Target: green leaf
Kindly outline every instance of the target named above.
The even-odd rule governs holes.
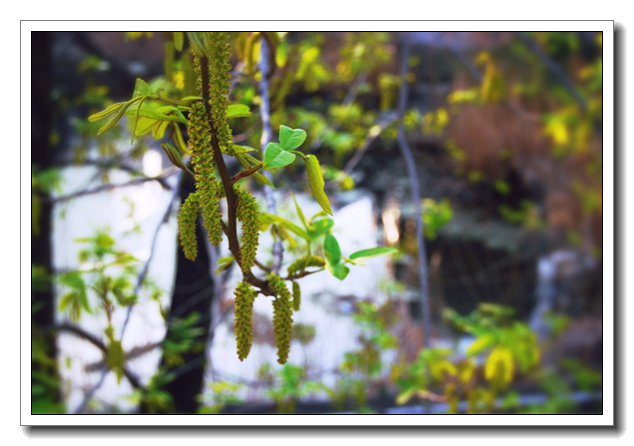
[[[253,148],[247,146],[243,146],[235,144],[232,144],[233,148],[235,154],[239,154],[252,152],[256,152],[257,150]]]
[[[89,116],[88,119],[89,122],[95,122],[106,118],[117,112],[121,107],[125,105],[125,102],[119,102],[121,103],[116,103],[110,106],[102,111]]]
[[[374,248],[366,249],[358,251],[350,255],[350,259],[353,260],[359,258],[372,257],[382,255],[391,254],[399,251],[395,248],[385,247],[376,247]]]
[[[78,290],[82,290],[86,288],[85,283],[79,271],[74,271],[61,275],[59,279],[60,283],[61,283],[71,288]]]
[[[232,104],[227,106],[226,118],[230,118],[247,117],[252,115],[252,114],[248,106],[243,104]]]
[[[218,267],[214,270],[214,274],[219,274],[228,268],[235,260],[236,259],[232,256],[226,256],[228,257],[223,257],[218,260]]]
[[[96,238],[95,237],[95,242],[98,247],[106,249],[109,249],[113,247],[115,243],[114,239],[110,236],[106,234],[98,234]]]
[[[265,152],[264,161],[264,168],[274,168],[283,167],[292,163],[296,159],[295,155],[282,149],[280,145],[276,143],[269,143],[266,148]]]
[[[159,140],[163,138],[166,129],[170,122],[166,121],[162,121],[158,126],[152,127],[152,134],[153,138]]]
[[[314,239],[330,231],[330,229],[334,226],[334,222],[331,218],[324,219],[318,220],[309,226],[307,232],[311,239]]]
[[[333,265],[337,265],[341,260],[341,251],[338,243],[335,237],[330,233],[328,233],[325,238],[324,243],[324,249],[327,260],[329,264]]]
[[[340,280],[344,280],[347,276],[349,272],[349,268],[346,266],[342,264],[330,265],[332,264],[328,263],[327,266],[328,271],[335,277]]]
[[[174,43],[176,50],[181,51],[182,51],[184,40],[184,36],[183,32],[175,32],[173,33],[174,37]]]
[[[150,88],[148,84],[146,82],[139,78],[137,78],[133,95],[133,98],[149,95],[152,93]]]
[[[314,155],[307,155],[304,159],[306,165],[309,184],[315,198],[322,208],[325,211],[332,216],[332,212],[328,198],[324,191],[324,181],[319,162]]]
[[[493,334],[489,333],[478,338],[467,348],[466,353],[469,356],[474,356],[495,345],[499,338]]]
[[[282,125],[280,127],[280,135],[279,135],[281,147],[286,150],[293,150],[297,148],[302,145],[305,140],[307,136],[305,131],[301,129],[292,129],[286,126]]]
[[[98,134],[99,135],[106,131],[110,129],[115,126],[124,114],[129,106],[139,101],[143,97],[136,97],[129,101],[124,104],[110,120],[108,123],[99,129]]]
[[[261,213],[260,218],[261,223],[265,224],[269,224],[274,223],[289,230],[297,235],[302,238],[308,241],[310,239],[306,231],[288,220],[273,214]]]
[[[308,230],[308,226],[303,213],[296,200],[294,193],[291,192],[296,209],[296,210],[301,221],[305,229]]]

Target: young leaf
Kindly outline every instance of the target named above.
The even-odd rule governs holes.
[[[174,43],[176,50],[181,51],[182,51],[184,40],[184,36],[183,32],[174,32]]]
[[[307,232],[311,239],[314,239],[330,231],[330,230],[334,225],[334,221],[328,218],[326,219],[322,219],[315,222],[309,226]]]
[[[175,142],[176,146],[181,153],[191,155],[191,153],[188,148],[184,140],[180,129],[178,125],[177,124],[173,124],[174,133],[173,134],[172,138]]]
[[[256,152],[257,150],[253,148],[247,146],[243,146],[235,144],[232,144],[233,148],[235,154],[239,154],[252,152]]]
[[[306,231],[301,228],[288,220],[273,214],[261,213],[260,216],[260,220],[262,224],[270,223],[274,223],[279,226],[287,229],[294,233],[300,237],[308,241],[310,239]]]
[[[226,118],[230,118],[247,117],[252,115],[248,106],[243,104],[232,104],[227,106]]]
[[[296,200],[294,193],[291,193],[293,198],[294,203],[299,217],[305,229],[308,230],[308,226],[303,213]]]
[[[218,267],[214,270],[214,274],[219,274],[228,268],[235,260],[236,259],[232,256],[226,256],[228,257],[223,257],[218,260]]]
[[[350,255],[350,259],[353,260],[358,258],[362,258],[371,257],[388,254],[391,254],[399,251],[395,248],[385,247],[376,247],[374,248],[366,249],[358,251]]]
[[[339,264],[333,265],[329,263],[328,262],[327,267],[328,271],[335,277],[340,280],[344,280],[345,279],[349,272],[349,268],[343,264]]]
[[[341,259],[341,251],[338,243],[335,237],[330,233],[328,233],[325,238],[324,243],[324,249],[325,253],[328,263],[332,265],[336,265],[340,263]]]
[[[306,165],[309,184],[317,202],[321,205],[322,209],[331,215],[333,215],[328,198],[324,191],[324,181],[319,162],[314,155],[307,155],[304,159]]]
[[[151,94],[151,90],[149,86],[146,82],[139,78],[137,78],[133,95],[133,98],[149,95]]]
[[[264,168],[272,168],[283,167],[292,163],[296,159],[295,155],[282,149],[280,145],[276,143],[269,143],[266,148],[265,152],[264,161]]]
[[[89,122],[95,122],[106,118],[117,112],[126,102],[119,102],[121,103],[116,103],[110,106],[102,111],[89,116],[88,119]]]
[[[127,102],[121,107],[119,109],[106,125],[99,129],[98,134],[99,135],[108,130],[116,125],[126,111],[129,106],[141,100],[141,97],[137,97]]]
[[[307,136],[305,131],[301,129],[292,129],[286,126],[282,125],[280,127],[280,144],[283,149],[288,150],[293,150],[297,148],[302,145],[305,140]]]

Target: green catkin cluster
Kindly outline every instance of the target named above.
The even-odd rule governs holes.
[[[196,186],[205,226],[208,232],[208,240],[215,246],[219,245],[222,238],[220,201],[221,195],[221,188],[214,176],[213,152],[209,127],[206,117],[205,106],[199,102],[195,102],[191,105],[188,132],[192,149],[192,162],[194,167]]]
[[[310,267],[325,267],[325,262],[324,258],[317,256],[303,256],[292,263],[288,268],[287,272],[289,277],[294,276],[304,269]]]
[[[240,282],[237,286],[234,292],[235,298],[234,308],[235,330],[237,345],[237,355],[242,362],[249,354],[252,344],[253,334],[252,329],[253,307],[254,300],[258,293],[251,288],[249,284],[245,282]]]
[[[259,228],[260,224],[259,207],[255,199],[246,189],[236,186],[235,190],[238,200],[238,205],[236,213],[237,219],[242,222],[242,231],[241,264],[242,271],[247,274],[251,269],[254,263],[259,241]]]
[[[179,232],[181,244],[186,258],[193,261],[197,258],[197,242],[195,230],[195,226],[199,208],[198,197],[196,193],[191,193],[181,206],[178,218]]]
[[[292,298],[293,296],[292,303],[293,309],[295,312],[299,311],[301,302],[301,291],[299,283],[293,281],[292,284]]]
[[[291,296],[288,289],[280,277],[274,273],[270,273],[268,280],[271,288],[274,292],[276,296],[273,302],[274,315],[273,316],[273,327],[275,336],[275,340],[278,354],[278,364],[285,364],[289,355],[292,331],[292,319]]]
[[[233,156],[232,133],[226,115],[228,104],[229,104],[228,95],[230,89],[231,73],[231,66],[229,62],[230,56],[229,46],[226,42],[229,36],[228,33],[220,32],[210,33],[210,45],[208,57],[209,63],[209,103],[211,107],[211,117],[221,151]]]

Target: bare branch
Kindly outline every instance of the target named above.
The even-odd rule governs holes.
[[[43,198],[43,200],[52,203],[57,203],[70,200],[76,198],[108,191],[120,188],[140,185],[150,181],[159,181],[175,174],[181,169],[173,168],[175,169],[166,169],[167,173],[159,177],[154,178],[148,177],[138,178],[122,184],[108,184],[97,187],[93,189],[80,191],[75,193],[70,194],[54,198]]]
[[[91,343],[101,350],[104,354],[107,354],[107,347],[101,340],[94,335],[86,331],[78,326],[65,322],[60,324],[56,324],[46,327],[44,331],[66,331],[77,335]],[[132,373],[124,366],[123,373],[133,387],[142,391],[145,392],[145,388],[141,384],[138,377]]]
[[[410,41],[410,32],[403,32],[403,43],[401,59],[401,87],[399,95],[399,103],[398,108],[400,119],[398,131],[398,142],[407,166],[412,194],[412,199],[415,211],[416,238],[418,246],[418,253],[421,294],[420,298],[422,307],[423,318],[424,344],[427,349],[431,344],[431,320],[428,296],[427,265],[423,235],[422,209],[421,205],[420,190],[419,182],[414,158],[405,136],[404,124],[402,119],[406,109],[408,92],[408,83],[406,77],[408,64]]]

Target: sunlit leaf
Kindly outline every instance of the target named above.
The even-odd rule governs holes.
[[[307,136],[305,131],[301,129],[292,129],[286,126],[282,125],[280,127],[280,135],[279,133],[280,143],[281,147],[285,150],[293,150],[301,146],[305,140]]]
[[[327,264],[327,268],[330,273],[335,277],[340,280],[344,280],[347,276],[349,272],[349,268],[343,264],[337,264],[335,265]]]
[[[214,274],[218,275],[219,274],[227,269],[235,260],[236,259],[232,256],[226,256],[228,257],[223,257],[218,260],[218,267],[214,270]]]
[[[135,87],[133,95],[133,98],[149,95],[152,93],[150,88],[148,84],[143,80],[139,78],[136,79]]]
[[[334,225],[334,221],[328,218],[326,219],[321,219],[316,221],[309,226],[307,232],[311,239],[314,239],[330,231],[330,230]]]
[[[478,354],[486,350],[494,345],[498,341],[498,337],[491,333],[480,337],[471,344],[466,351],[467,356],[473,356]]]
[[[302,211],[298,204],[296,199],[294,193],[291,193],[296,209],[296,210],[301,221],[304,226],[304,228],[308,230],[308,226],[306,220]]]
[[[230,118],[247,117],[252,115],[252,114],[248,106],[243,104],[232,104],[227,106],[226,118]]]
[[[398,252],[398,248],[382,247],[376,247],[374,248],[366,249],[358,251],[350,255],[350,259],[355,260],[353,259],[371,257],[389,254],[393,253]]]
[[[336,265],[341,261],[341,251],[338,243],[335,237],[330,233],[326,235],[324,242],[324,248],[325,254],[329,264]]]
[[[184,33],[182,32],[175,32],[173,33],[174,37],[174,43],[176,50],[181,51],[182,51],[183,46],[184,42]]]
[[[281,144],[273,143],[269,143],[266,148],[264,159],[264,168],[274,168],[283,167],[290,164],[295,160],[296,156],[293,154],[282,149]]]
[[[326,212],[332,215],[332,212],[328,198],[324,191],[324,181],[319,162],[314,155],[307,155],[304,159],[306,165],[309,184],[314,196],[317,201]]]
[[[121,107],[125,105],[125,102],[121,102],[114,104],[102,111],[89,116],[88,119],[89,122],[95,122],[106,118],[117,112]]]

